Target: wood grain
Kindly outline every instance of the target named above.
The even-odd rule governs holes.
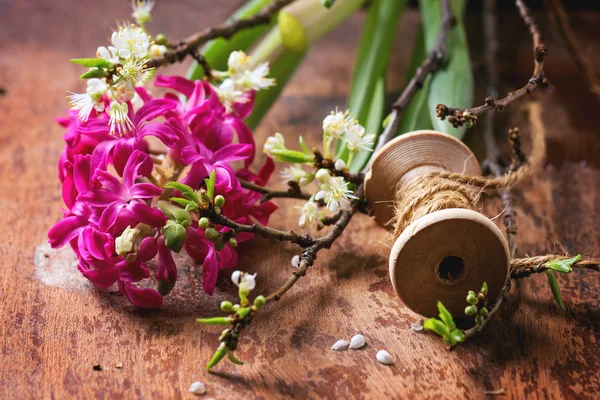
[[[600,276],[582,271],[559,277],[568,311],[565,316],[553,302],[544,275],[517,283],[506,306],[484,334],[448,353],[438,338],[412,330],[409,323],[420,320],[397,300],[388,277],[387,260],[389,237],[385,231],[367,217],[359,215],[332,249],[323,253],[304,279],[245,332],[238,356],[248,363],[242,367],[224,363],[213,376],[202,369],[218,341],[219,328],[197,326],[195,317],[216,315],[220,300],[235,298],[234,287],[224,275],[212,299],[201,292],[199,267],[182,263],[180,280],[160,311],[138,311],[121,297],[75,281],[63,287],[46,285],[35,272],[34,248],[45,241],[48,228],[60,217],[61,197],[55,167],[62,147],[61,130],[52,119],[65,111],[64,90],[83,89],[77,78],[79,69],[66,59],[89,55],[110,36],[107,28],[129,13],[127,2],[120,0],[97,2],[32,0],[0,2],[0,85],[6,92],[0,98],[0,194],[2,239],[0,245],[0,399],[138,398],[164,399],[194,397],[186,391],[192,381],[206,382],[209,398],[432,398],[483,398],[485,390],[505,389],[509,398],[593,398],[599,392]],[[598,103],[577,77],[564,49],[550,33],[545,20],[539,16],[550,52],[546,70],[555,87],[554,93],[534,93],[543,106],[548,133],[548,166],[518,193],[519,255],[566,251],[600,257],[600,138],[596,122]],[[352,60],[363,16],[357,15],[317,45],[257,133],[258,142],[276,130],[290,136],[302,134],[316,145],[321,118],[331,109],[344,104],[352,71]],[[151,29],[178,38],[225,18],[240,1],[185,1],[159,3]],[[259,239],[241,249],[240,268],[259,272],[258,292],[270,292],[287,278],[295,248]],[[516,14],[506,11],[501,26],[502,81],[506,89],[518,87],[528,78],[531,54],[529,39]],[[405,13],[392,59],[390,99],[400,90],[419,23],[417,12]],[[577,34],[586,37],[585,48],[592,65],[600,65],[600,12],[573,12],[571,19]],[[328,349],[338,338],[348,338],[359,331],[366,336],[368,345],[362,350],[336,353]],[[518,125],[527,136],[526,117],[516,103],[499,116],[501,128]],[[474,66],[482,62],[479,17],[472,14],[469,25]],[[292,208],[281,208],[272,223],[281,229],[297,220]],[[386,348],[397,360],[391,368],[376,363],[375,352]],[[466,141],[481,159],[482,143],[475,128]],[[488,201],[484,210],[489,216],[499,213],[497,201]],[[96,362],[104,367],[101,372],[91,369]],[[170,71],[181,72],[184,66],[175,66]]]

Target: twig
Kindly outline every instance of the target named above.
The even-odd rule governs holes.
[[[441,104],[437,105],[436,110],[437,116],[442,120],[447,119],[456,128],[469,122],[475,124],[477,121],[478,116],[495,108],[500,112],[508,104],[525,96],[536,90],[541,85],[549,85],[543,68],[544,64],[544,59],[548,53],[547,48],[543,42],[543,38],[535,22],[527,5],[521,0],[515,0],[515,4],[519,10],[521,17],[525,23],[529,31],[533,41],[534,69],[532,76],[524,86],[513,92],[509,92],[503,99],[496,99],[492,96],[488,96],[485,100],[485,104],[477,107],[466,109],[455,108]]]
[[[212,69],[209,64],[205,57],[201,54],[199,50],[197,48],[192,50],[190,54],[193,59],[203,68],[205,77],[209,79],[213,78]]]
[[[442,65],[447,53],[447,38],[450,31],[456,23],[456,18],[453,14],[451,9],[449,0],[442,0],[442,20],[437,39],[434,47],[427,55],[423,62],[416,71],[414,76],[410,80],[397,100],[393,103],[389,121],[379,138],[378,143],[374,151],[374,155],[388,142],[394,137],[398,130],[402,114],[405,109],[418,90],[422,87],[424,82],[428,75],[437,71]],[[363,172],[371,168],[369,163]]]
[[[565,260],[571,258],[566,256],[547,255],[545,256],[541,256],[518,259],[513,259],[511,262],[511,278],[516,279],[528,277],[536,273],[541,273],[548,269],[545,265],[547,262],[555,260]],[[600,260],[589,258],[578,261],[572,268],[588,269],[600,272]]]
[[[581,72],[588,86],[590,91],[600,97],[600,81],[594,72],[594,70],[586,58],[577,38],[570,25],[567,13],[560,1],[561,0],[545,0],[546,7],[548,12],[549,18],[553,26],[563,40],[576,66]]]
[[[313,265],[318,253],[321,249],[328,249],[342,233],[347,226],[358,207],[360,201],[353,201],[351,209],[342,211],[341,216],[331,228],[326,235],[316,240],[314,244],[304,249],[300,257],[300,261],[298,269],[294,271],[288,280],[278,289],[270,295],[266,297],[267,302],[280,300],[283,295],[292,288],[299,279],[305,275],[309,267]],[[355,194],[359,199],[363,199],[363,187],[361,183],[355,192]]]
[[[311,194],[301,192],[300,187],[296,185],[288,183],[289,187],[288,191],[274,191],[255,184],[251,182],[243,180],[238,178],[240,182],[242,187],[259,193],[264,194],[260,201],[262,203],[269,200],[273,198],[292,198],[306,200],[310,199]]]
[[[216,27],[208,28],[201,32],[195,34],[175,45],[175,49],[167,51],[162,57],[154,58],[147,63],[148,68],[164,66],[165,65],[183,61],[188,55],[192,55],[194,51],[207,42],[213,39],[219,38],[230,39],[236,32],[246,29],[269,23],[274,15],[283,8],[295,0],[276,0],[253,16],[247,19],[230,21]]]

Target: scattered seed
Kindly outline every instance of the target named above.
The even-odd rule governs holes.
[[[411,323],[411,328],[415,331],[421,331],[423,330],[423,326],[419,323],[413,323],[415,322]]]
[[[206,393],[206,391],[205,384],[201,382],[193,382],[188,390],[188,391],[196,395],[202,395]]]
[[[96,371],[102,371],[102,366],[100,364],[96,364],[94,365],[93,366],[93,370]]]
[[[350,343],[344,340],[337,340],[331,348],[332,350],[337,351],[343,350],[347,348],[348,347]]]
[[[392,356],[386,351],[384,350],[379,350],[376,355],[376,359],[381,363],[386,365],[390,365],[394,364],[394,360]]]
[[[364,336],[362,334],[358,334],[354,336],[351,339],[349,347],[351,349],[358,349],[362,347],[366,344],[366,340]]]
[[[115,364],[115,368],[119,369],[123,368],[123,364],[124,363],[120,362]]]

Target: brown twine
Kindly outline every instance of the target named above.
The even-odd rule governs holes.
[[[519,168],[499,177],[470,176],[458,173],[436,172],[430,172],[410,181],[397,192],[395,200],[394,237],[395,239],[415,220],[436,211],[451,208],[462,208],[475,210],[480,198],[483,193],[490,193],[513,187],[529,178],[542,162],[546,151],[544,126],[541,121],[541,106],[537,103],[531,103],[530,112],[532,143],[532,150],[528,161]]]

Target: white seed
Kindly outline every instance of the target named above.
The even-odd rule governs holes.
[[[423,326],[419,323],[413,323],[415,322],[411,323],[411,328],[415,331],[421,331],[423,330]]]
[[[343,350],[345,349],[349,346],[349,342],[348,342],[344,340],[337,340],[331,348],[332,350],[337,351]]]
[[[298,268],[299,266],[300,260],[300,256],[298,255],[294,255],[291,260],[291,264],[294,268]]]
[[[386,351],[384,350],[379,350],[376,355],[376,359],[381,363],[387,365],[389,365],[394,364],[394,360],[392,356]]]
[[[354,335],[351,339],[349,347],[351,349],[358,349],[362,347],[366,344],[366,340],[364,336],[360,334]]]
[[[206,389],[204,383],[200,382],[193,382],[188,390],[188,391],[196,395],[202,395],[206,393]]]

